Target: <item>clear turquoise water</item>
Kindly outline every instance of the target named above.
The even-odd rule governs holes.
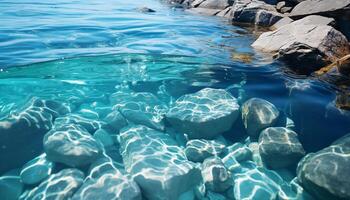
[[[73,99],[78,99],[87,104],[94,103],[111,106],[107,100],[109,95],[124,87],[136,92],[150,92],[156,95],[167,104],[184,94],[191,93],[206,87],[227,88],[234,96],[243,98],[258,97],[268,100],[294,120],[299,137],[307,151],[314,151],[326,146],[336,139],[350,131],[350,119],[348,111],[337,109],[334,102],[338,91],[335,87],[312,78],[307,78],[288,74],[281,63],[269,62],[267,57],[254,52],[250,45],[254,40],[254,35],[245,29],[230,25],[222,19],[196,15],[173,8],[156,0],[125,1],[121,0],[90,1],[76,0],[35,1],[31,0],[5,0],[0,3],[0,119],[5,119],[12,112],[16,112],[33,97],[56,100],[73,104]],[[252,56],[251,62],[243,62],[235,56],[244,53]],[[158,11],[154,13],[139,13],[138,8],[146,6]],[[40,145],[31,150],[40,152]],[[23,147],[18,146],[18,152]]]

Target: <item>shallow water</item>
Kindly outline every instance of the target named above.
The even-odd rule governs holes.
[[[250,46],[256,37],[245,29],[230,25],[222,19],[196,15],[174,8],[155,0],[126,1],[120,0],[107,1],[57,0],[53,2],[25,0],[0,1],[0,119],[6,119],[10,113],[20,112],[31,98],[51,99],[66,103],[71,107],[73,113],[88,115],[85,108],[110,109],[115,105],[110,100],[112,94],[121,91],[131,94],[133,92],[149,92],[157,96],[165,105],[169,105],[182,95],[195,92],[206,87],[226,89],[243,101],[252,97],[259,97],[270,101],[295,122],[296,130],[305,149],[310,152],[323,148],[350,131],[350,119],[348,111],[337,109],[334,102],[337,94],[337,89],[330,85],[314,79],[291,75],[286,71],[281,63],[270,62],[268,57],[255,52]],[[7,170],[20,167],[28,160],[28,155],[24,155],[25,159],[12,157],[21,161],[2,164],[2,168]],[[31,146],[25,150],[39,154],[42,150],[42,136],[31,140],[38,140],[37,145]],[[154,13],[142,13],[137,10],[144,5],[158,11]],[[24,151],[23,143],[18,142],[18,147],[12,151]],[[232,139],[236,136],[232,132],[224,135],[228,140]]]

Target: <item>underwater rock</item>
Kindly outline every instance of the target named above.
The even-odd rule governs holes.
[[[0,177],[0,196],[1,200],[18,200],[23,190],[24,186],[16,170],[15,171],[11,171],[7,173]]]
[[[239,199],[260,200],[275,200],[279,191],[279,187],[284,183],[281,177],[273,171],[267,170],[263,168],[257,168],[237,174],[234,177],[234,186],[233,190],[235,199]]]
[[[216,140],[212,140],[196,139],[194,140],[189,140],[186,144],[185,153],[187,157],[188,160],[195,162],[202,162],[207,158],[213,156],[218,156],[222,153],[225,148],[225,144],[223,142]]]
[[[74,124],[79,125],[83,127],[91,134],[92,134],[98,129],[102,126],[101,122],[96,119],[94,119],[86,118],[80,115],[74,114],[70,114],[63,117],[60,117],[55,120],[55,125],[54,123],[55,128],[59,128],[60,126],[64,126],[67,124]]]
[[[233,185],[233,181],[232,181],[230,172],[226,169],[223,163],[220,158],[216,157],[211,157],[204,160],[202,168],[202,176],[207,190],[210,190],[214,192],[223,192]]]
[[[0,161],[7,161],[0,164],[0,174],[1,174],[11,169],[20,167],[29,160],[40,154],[42,147],[41,141],[45,133],[50,130],[53,124],[53,120],[58,116],[66,114],[70,110],[65,105],[51,100],[45,100],[34,98],[18,112],[13,111],[6,119],[0,121]]]
[[[320,199],[350,199],[350,181],[349,177],[350,169],[350,134],[347,134],[333,143],[332,145],[321,150],[315,153],[311,153],[307,155],[300,161],[298,165],[297,172],[298,179],[303,187],[311,194]]]
[[[21,181],[25,184],[31,185],[40,183],[41,181],[45,179],[50,175],[51,175],[53,169],[55,165],[54,163],[46,159],[46,154],[41,154],[41,155],[32,160],[28,162],[23,166],[21,171],[20,173]]]
[[[94,133],[93,138],[97,141],[98,141],[106,148],[110,147],[114,145],[113,137],[105,130],[104,129],[100,129],[98,130]]]
[[[281,185],[280,190],[278,194],[278,200],[315,200],[312,196],[303,189],[299,184],[296,177],[288,184],[285,184]]]
[[[350,50],[348,42],[346,38],[343,34],[332,27],[324,24],[325,23],[330,23],[326,20],[311,20],[311,22],[317,21],[314,23],[307,22],[310,17],[310,15],[309,17],[296,21],[281,27],[274,31],[266,32],[261,35],[252,45],[255,48],[261,51],[276,54],[274,57],[283,61],[290,67],[295,70],[302,73],[310,73],[323,67],[350,53]]]
[[[122,129],[120,136],[121,150],[126,171],[131,174],[143,192],[143,194],[147,199],[158,200],[164,199],[177,200],[181,194],[191,190],[201,182],[201,172],[198,166],[187,160],[184,152],[170,136],[158,131],[140,125],[138,126],[132,126]]]
[[[74,200],[137,200],[141,200],[141,194],[140,190],[138,186],[134,181],[122,174],[120,170],[118,169],[110,158],[107,157],[96,160],[92,165],[93,166],[89,174],[82,185],[74,195],[71,199]]]
[[[164,125],[163,121],[164,115],[168,109],[167,106],[154,95],[152,93],[144,92],[136,93],[118,92],[113,94],[110,99],[113,105],[114,105],[114,109],[119,110],[121,113],[127,120],[136,124],[144,125],[157,130],[164,131]]]
[[[242,120],[243,120],[246,131],[251,138],[253,140],[258,139],[260,132],[264,129],[268,127],[270,127],[274,125],[278,119],[279,115],[279,112],[275,106],[269,102],[265,100],[257,98],[253,98],[248,100],[242,105]]]
[[[233,145],[226,147],[225,151],[224,149],[225,158],[226,156],[230,157],[234,157],[237,162],[247,161],[248,160],[252,160],[252,155],[253,155],[251,150],[245,145],[241,143],[234,143]]]
[[[32,200],[53,199],[69,199],[78,188],[82,185],[84,178],[84,174],[80,170],[74,169],[64,169],[59,172],[55,174],[53,174],[47,179],[38,186],[31,190],[23,200]]]
[[[102,150],[101,146],[82,126],[74,124],[66,124],[54,129],[50,130],[45,136],[43,140],[44,149],[48,159],[52,161],[62,163],[72,167],[77,167],[86,165],[92,162],[101,154]]]
[[[224,90],[207,88],[195,93],[182,96],[177,100],[166,115],[166,118],[177,131],[188,134],[189,138],[198,139],[211,139],[230,129],[237,118],[239,113],[239,106],[236,99]]]
[[[298,139],[298,135],[293,131],[289,129],[282,127],[272,127],[263,130],[260,135],[259,140],[259,150],[261,157],[263,161],[268,167],[273,169],[284,168],[297,163],[305,154],[305,152],[302,145]]]
[[[120,129],[121,129],[129,124],[122,114],[118,111],[114,111],[110,113],[104,118],[104,122],[106,122],[106,124],[102,125],[102,128],[109,130],[113,133],[119,133]]]

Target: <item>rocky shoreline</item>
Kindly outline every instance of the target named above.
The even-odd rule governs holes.
[[[172,0],[171,3],[175,5],[201,14],[217,16],[226,18],[234,24],[248,24],[260,27],[267,27],[271,30],[264,33],[251,45],[258,51],[264,52],[272,54],[274,59],[281,60],[289,67],[298,73],[305,74],[310,74],[317,71],[316,75],[322,75],[329,72],[347,76],[349,75],[349,59],[344,59],[344,56],[350,55],[350,48],[349,44],[350,34],[350,0],[262,0]],[[328,67],[331,63],[333,67]]]

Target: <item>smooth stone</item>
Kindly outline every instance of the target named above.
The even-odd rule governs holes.
[[[266,32],[259,36],[259,38],[251,45],[256,49],[261,51],[275,54],[274,58],[284,61],[291,68],[301,73],[310,73],[323,67],[350,53],[349,43],[344,35],[329,25],[322,25],[325,24],[329,24],[327,22],[334,20],[333,19],[321,17],[309,16],[302,19],[283,26],[274,31]]]
[[[185,153],[187,157],[188,160],[195,162],[202,162],[207,158],[213,156],[218,156],[222,153],[225,148],[225,144],[224,143],[217,140],[212,140],[196,139],[194,140],[189,140],[186,144]]]
[[[165,129],[163,120],[164,116],[168,109],[167,105],[158,99],[158,97],[151,93],[145,92],[136,93],[128,91],[129,92],[120,91],[112,94],[110,100],[114,106],[114,109],[119,111],[128,121],[133,123],[137,125],[138,124],[150,127],[150,128],[162,131]]]
[[[252,98],[248,100],[242,105],[242,119],[247,133],[251,138],[253,140],[258,139],[259,136],[261,131],[266,128],[273,126],[277,121],[280,114],[277,108],[271,103],[265,100],[257,98]]]
[[[99,129],[94,133],[93,138],[97,141],[98,141],[106,148],[110,147],[114,145],[114,142],[113,137],[105,130],[103,129]]]
[[[46,132],[50,130],[53,125],[53,121],[58,117],[67,113],[70,112],[70,108],[64,104],[51,100],[44,100],[36,98],[32,98],[28,103],[18,110],[13,110],[10,115],[5,118],[7,119],[0,120],[0,161],[7,161],[0,164],[0,175],[11,169],[21,167],[28,161],[39,155],[42,151],[42,146],[41,142]]]
[[[211,192],[213,191],[208,191],[206,197],[208,200],[226,200],[226,197],[223,195],[219,193]]]
[[[76,167],[83,166],[87,165],[94,161],[100,155],[102,151],[102,147],[82,126],[74,124],[67,125],[60,125],[60,127],[51,130],[44,136],[43,143],[44,149],[48,159],[52,161],[62,163],[72,167]]]
[[[224,152],[225,156],[234,157],[236,161],[240,162],[250,160],[252,160],[253,153],[252,152],[247,146],[241,143],[234,143],[233,145],[226,147],[226,148]]]
[[[289,184],[285,184],[281,185],[280,190],[278,193],[278,197],[277,200],[287,200],[285,199],[292,200],[316,200],[302,188],[297,181],[297,180],[296,176]]]
[[[0,196],[1,200],[18,200],[23,190],[24,186],[17,172],[9,171],[11,172],[6,173],[2,176],[0,176]]]
[[[102,128],[103,128],[117,134],[122,128],[128,125],[128,123],[124,116],[118,111],[113,111],[107,115],[104,119],[104,121],[107,123],[102,126]]]
[[[222,158],[222,161],[224,165],[228,170],[232,172],[236,172],[241,170],[241,166],[239,162],[237,161],[235,157],[230,155],[229,153],[227,156],[226,154],[226,156]]]
[[[205,183],[206,189],[215,192],[223,192],[233,185],[233,183],[230,172],[226,169],[223,163],[220,158],[216,157],[212,157],[205,159],[202,166],[202,175],[204,183]]]
[[[282,10],[280,9],[286,6],[286,2],[285,1],[281,1],[277,3],[276,8],[278,10]]]
[[[295,20],[290,19],[292,18],[287,17],[283,17],[283,18],[279,20],[269,28],[272,30],[274,30],[278,29],[283,26],[289,24],[293,22]]]
[[[173,104],[166,116],[167,121],[178,131],[188,134],[189,138],[194,139],[212,139],[216,137],[220,134],[230,129],[237,118],[239,113],[239,106],[236,99],[224,90],[220,89],[205,88],[195,93],[182,96]]]
[[[41,154],[41,155],[32,160],[28,162],[23,166],[21,171],[20,173],[21,181],[25,184],[31,185],[40,183],[42,181],[52,174],[52,172],[55,165],[54,163],[46,159],[46,154]]]
[[[187,11],[189,11],[195,13],[203,14],[204,15],[213,16],[219,13],[222,10],[216,9],[211,9],[205,8],[195,7],[197,8],[192,8]]]
[[[197,6],[200,8],[215,9],[222,10],[226,8],[231,4],[233,3],[232,0],[206,0]]]
[[[85,129],[91,134],[92,134],[102,126],[102,123],[97,119],[93,119],[87,118],[81,115],[74,114],[70,114],[63,117],[60,117],[55,120],[54,128],[58,128],[61,126],[65,126],[68,124],[74,124],[82,126]]]
[[[305,0],[300,3],[294,7],[294,8],[290,14],[290,16],[295,17],[305,16],[306,15],[319,14],[336,15],[345,16],[350,13],[349,12],[350,4],[350,0],[335,0],[337,1],[331,0]]]
[[[191,190],[201,182],[201,172],[198,166],[187,160],[186,156],[182,148],[180,148],[175,140],[168,135],[145,126],[137,125],[123,128],[120,134],[120,142],[122,155],[126,171],[130,174],[140,187],[143,192],[143,194],[147,199],[158,200],[168,199],[171,200],[176,200],[184,193]]]
[[[31,190],[26,196],[23,200],[39,200],[46,199],[44,200],[65,199],[69,199],[74,193],[82,184],[84,180],[84,173],[79,170],[75,169],[64,169],[59,172],[55,174],[50,175],[48,179],[47,179],[38,186]]]
[[[286,7],[288,6],[281,8],[280,12],[284,14],[287,13],[288,13],[294,8],[290,7]]]
[[[305,155],[305,151],[303,147],[298,138],[298,134],[289,129],[282,127],[272,127],[263,130],[260,135],[259,140],[259,151],[264,164],[273,169],[285,168],[289,166],[297,164],[300,159]]]
[[[253,142],[248,145],[248,146],[250,150],[251,150],[253,155],[252,154],[252,159],[256,165],[262,167],[264,166],[263,163],[259,150],[259,146],[258,142]]]
[[[234,195],[235,199],[239,199],[260,200],[262,199],[267,200],[275,200],[279,191],[280,186],[284,183],[283,179],[277,174],[275,172],[261,168],[257,168],[241,173],[235,175],[234,180]]]
[[[347,134],[333,143],[332,145],[321,150],[315,153],[311,153],[307,155],[299,162],[297,170],[297,175],[298,179],[303,187],[311,194],[320,199],[335,199],[333,200],[342,199],[350,199],[350,152],[350,134]]]
[[[106,157],[106,158],[99,159],[92,164],[92,168],[89,175],[82,185],[73,196],[70,200],[134,200],[142,200],[141,192],[137,184],[131,179],[121,173],[121,172],[113,162],[111,158]]]

